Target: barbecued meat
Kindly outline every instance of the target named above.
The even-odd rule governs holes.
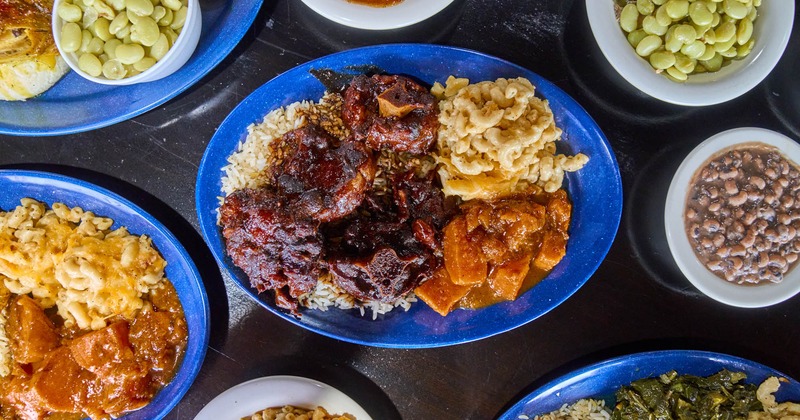
[[[343,120],[358,141],[363,141],[374,150],[385,148],[397,152],[409,152],[415,154],[423,154],[429,152],[437,136],[438,124],[438,109],[435,98],[426,89],[407,77],[395,75],[374,75],[370,77],[359,75],[352,80],[344,95],[345,104],[342,113]]]
[[[252,285],[260,292],[270,289],[276,289],[276,304],[293,312],[297,310],[297,297],[313,289],[321,272],[321,262],[324,252],[322,237],[318,230],[319,223],[299,213],[283,195],[270,188],[238,190],[227,197],[220,209],[220,220],[228,254],[236,265],[246,272]]]
[[[441,243],[438,225],[446,223],[447,212],[443,195],[440,189],[435,186],[433,177],[417,178],[411,173],[399,174],[393,183],[394,193],[391,197],[370,194],[359,211],[359,216],[346,222],[340,232],[330,235],[337,238],[337,243],[328,261],[329,269],[335,282],[343,289],[358,299],[393,302],[430,277],[441,262]]]
[[[337,220],[347,215],[360,205],[368,188],[372,185],[376,169],[376,164],[371,152],[360,142],[345,142],[337,146],[336,140],[319,127],[310,124],[286,133],[274,147],[276,152],[284,155],[282,160],[270,168],[270,173],[274,183],[290,200],[295,201],[291,204],[300,212],[321,222]]]

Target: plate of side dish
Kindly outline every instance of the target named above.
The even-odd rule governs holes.
[[[327,336],[359,344],[399,348],[439,347],[473,341],[514,329],[543,315],[575,293],[593,274],[609,250],[620,222],[622,195],[620,176],[615,157],[603,133],[582,107],[552,83],[517,65],[474,51],[433,45],[399,44],[360,48],[323,57],[285,72],[256,90],[234,109],[212,138],[201,163],[196,188],[197,210],[203,234],[219,263],[241,288],[264,307],[289,322]],[[441,235],[457,218],[461,227],[468,207],[452,208],[441,221],[433,203],[460,202],[455,196],[471,199],[508,182],[491,177],[500,171],[489,170],[472,177],[454,172],[456,164],[472,158],[459,155],[461,137],[438,128],[436,107],[459,102],[451,95],[482,89],[504,89],[510,100],[503,121],[524,117],[545,125],[517,131],[535,134],[537,147],[535,171],[551,167],[552,195],[537,186],[529,186],[548,198],[567,197],[573,209],[569,228],[550,236],[564,239],[556,263],[531,282],[551,227],[550,216],[539,219],[540,238],[520,241],[538,247],[535,260],[520,247],[521,276],[511,300],[489,305],[468,303],[469,297],[495,284],[485,276],[479,284],[453,274],[460,270],[443,270],[441,254],[445,254],[444,265],[469,252],[463,249],[448,260],[448,243],[462,243]],[[316,124],[329,131],[356,114],[347,114],[356,106],[324,102],[342,96],[330,95],[318,105],[326,90],[320,79],[336,90],[351,84],[344,95],[377,95],[362,103],[381,119],[378,102],[393,110],[406,109],[404,116],[385,117],[385,121],[414,121],[413,129],[396,131],[374,156],[364,150],[374,146],[375,136],[363,143],[344,140],[327,152],[329,157],[348,156],[344,161],[362,166],[336,169],[335,173],[354,173],[350,187],[367,178],[375,180],[360,198],[360,208],[341,218],[304,200],[322,195],[323,203],[330,198],[324,192],[334,189],[309,186],[330,179],[316,174],[325,158],[307,164],[297,158],[299,151],[265,173],[270,147],[258,142],[266,138],[281,138],[277,144],[287,145],[307,134],[326,137],[308,126]],[[233,203],[242,204],[241,219],[257,214],[276,217],[279,222],[266,230],[288,234],[288,242],[276,244],[268,234],[266,246],[251,246],[254,232],[220,228],[222,224],[237,223]],[[228,254],[224,234],[243,247],[233,253],[239,258],[255,255],[265,262],[244,267],[264,269],[249,277]],[[489,204],[487,215],[501,206],[516,211],[529,205],[544,211],[537,198],[521,198],[513,193],[507,201],[482,201]],[[388,144],[410,133],[429,139],[432,152],[413,152],[424,147],[421,143],[404,143],[405,152],[387,151]],[[281,166],[280,183],[257,188],[261,178]],[[527,105],[536,108],[537,115],[513,111],[511,103],[521,103],[523,91]],[[302,177],[310,189],[297,196],[288,190]],[[438,279],[437,290],[421,290],[417,286],[432,278]],[[359,214],[375,215],[382,222],[359,224]],[[413,293],[401,294],[397,301],[391,293],[411,288],[426,301],[417,301]],[[485,130],[483,140],[498,132],[510,135],[509,127]],[[245,203],[245,198],[266,204],[264,213]],[[437,298],[457,290],[462,294],[442,304]],[[483,269],[509,265],[485,258]],[[438,121],[462,114],[449,108]],[[392,106],[380,91],[397,93]],[[426,225],[434,241],[426,241],[420,233]],[[347,260],[359,249],[368,250],[365,256]],[[437,103],[428,91],[437,82],[434,92],[443,99]],[[377,172],[367,170],[372,158],[377,159]],[[431,168],[438,165],[438,171],[450,173],[442,180]],[[374,210],[389,201],[393,211]],[[410,97],[421,98],[411,106],[401,102]],[[362,127],[353,125],[352,138],[360,135]],[[410,245],[404,249],[391,245],[392,240]],[[302,280],[312,284],[301,296]],[[309,124],[300,123],[297,116],[306,114]],[[486,229],[486,242],[498,243]],[[336,246],[329,238],[346,237]],[[544,136],[558,137],[562,140],[545,142]],[[446,191],[456,195],[436,201]],[[504,243],[498,246],[509,251],[513,244]],[[292,228],[279,221],[293,219]],[[291,136],[281,134],[300,126]],[[519,150],[529,150],[532,145],[519,145]],[[280,258],[277,269],[269,264]],[[422,116],[432,111],[432,121]],[[471,286],[451,286],[468,281]],[[453,309],[457,307],[481,307],[477,309]],[[271,192],[279,184],[281,193]],[[441,280],[449,272],[451,281]],[[421,267],[437,267],[425,272]],[[364,76],[363,72],[383,75]],[[494,288],[492,294],[503,295]]]
[[[436,0],[430,1],[420,0],[302,0],[308,7],[325,17],[340,24],[356,28],[374,30],[384,30],[400,28],[420,22],[433,16],[448,6],[453,0]]]
[[[223,392],[206,405],[196,416],[194,420],[213,420],[221,418],[247,418],[266,409],[289,406],[310,410],[321,407],[331,415],[349,415],[358,420],[371,420],[369,414],[354,400],[334,387],[312,379],[294,376],[279,375],[254,379],[237,385]]]
[[[187,89],[208,73],[228,55],[242,38],[254,20],[262,4],[262,0],[226,1],[216,4],[202,5],[202,28],[198,44],[191,58],[176,72],[165,78],[152,82],[126,86],[112,86],[95,83],[85,79],[74,72],[70,72],[43,94],[24,101],[2,101],[3,111],[0,115],[0,134],[36,136],[64,135],[97,129],[130,119],[161,105]]]
[[[736,374],[743,373],[745,378],[729,382],[757,387],[771,377],[778,378],[780,384],[777,390],[769,389],[777,402],[800,402],[800,383],[772,368],[747,359],[720,353],[689,350],[671,350],[647,352],[627,355],[607,360],[587,366],[553,380],[527,395],[500,416],[499,420],[533,419],[560,409],[565,411],[576,410],[581,411],[600,412],[603,404],[607,411],[596,418],[608,418],[618,401],[615,394],[622,386],[628,386],[634,381],[668,375],[673,371],[678,375],[691,375],[706,378],[719,373],[725,369]],[[761,404],[754,400],[753,411],[760,411]],[[714,378],[725,378],[726,374],[722,374]],[[674,383],[676,376],[669,379]],[[755,417],[766,419],[773,417]],[[580,400],[584,401],[573,407]]]
[[[125,198],[85,181],[51,173],[21,170],[0,170],[0,188],[5,192],[0,199],[0,267],[4,281],[0,286],[0,301],[44,315],[42,307],[54,307],[47,315],[56,326],[56,334],[70,337],[45,354],[41,365],[50,367],[51,385],[37,385],[29,397],[49,402],[47,407],[59,407],[65,412],[64,400],[56,400],[46,391],[66,392],[73,407],[96,416],[113,414],[128,419],[155,419],[164,417],[177,405],[196,377],[204,359],[210,332],[208,300],[200,274],[186,251],[174,235],[156,219]],[[96,394],[98,389],[110,392],[112,377],[123,378],[130,388],[109,401]],[[52,255],[49,271],[28,267],[40,252]],[[13,310],[5,311],[9,343],[25,339],[14,332]],[[127,392],[141,386],[158,390],[143,401]],[[18,363],[22,353],[0,353],[0,362]],[[11,406],[15,387],[4,390],[3,403]],[[48,239],[44,246],[36,237],[36,231],[44,231]],[[9,249],[24,249],[27,256],[8,253]],[[115,358],[117,365],[104,364],[104,358]],[[60,247],[61,237],[70,244]],[[58,378],[69,380],[59,384]],[[37,325],[28,323],[26,329]],[[24,269],[24,276],[16,276]]]

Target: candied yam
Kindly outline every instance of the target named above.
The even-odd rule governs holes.
[[[487,280],[496,295],[506,300],[512,300],[516,299],[518,295],[530,268],[532,254],[525,253],[518,258],[504,262],[504,263],[493,268]]]
[[[65,347],[60,347],[54,351],[49,353],[40,369],[33,374],[30,380],[30,388],[29,397],[36,403],[36,407],[41,411],[62,412],[80,412],[82,408],[90,397],[89,392],[94,387],[87,387],[86,383],[92,382],[95,376],[80,367],[71,356],[69,350]]]
[[[542,243],[539,252],[534,260],[534,266],[539,269],[546,271],[552,270],[564,256],[566,252],[566,247],[567,239],[566,235],[560,232],[547,229],[543,232],[542,239]]]
[[[571,215],[572,205],[567,196],[566,191],[560,189],[553,193],[550,200],[547,204],[547,218],[550,226],[561,232],[566,233],[569,226]]]
[[[472,286],[455,285],[451,280],[446,269],[438,269],[431,278],[415,289],[415,295],[438,313],[443,316],[447,315],[461,298],[466,295]]]
[[[479,245],[467,239],[466,221],[464,217],[457,217],[450,222],[444,229],[444,263],[452,282],[458,285],[473,285],[485,281],[488,268],[488,265]]]
[[[131,372],[136,370],[133,352],[129,342],[128,335],[129,330],[127,321],[119,321],[100,330],[94,331],[81,336],[72,341],[68,346],[72,356],[81,367],[103,378],[122,376],[129,376]]]
[[[8,324],[7,332],[12,353],[16,363],[24,364],[38,362],[44,359],[47,354],[58,346],[59,338],[52,323],[38,303],[26,295],[21,295],[14,301],[9,309]]]

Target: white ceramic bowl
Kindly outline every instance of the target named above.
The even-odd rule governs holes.
[[[379,30],[394,29],[411,25],[426,19],[438,13],[454,0],[404,0],[399,4],[388,7],[373,7],[349,2],[345,0],[302,0],[307,6],[321,15],[339,24],[362,29]]]
[[[790,37],[794,18],[795,0],[764,0],[759,8],[759,15],[754,24],[755,45],[751,53],[742,60],[735,60],[717,72],[691,75],[688,81],[681,83],[670,80],[665,76],[656,73],[647,60],[637,55],[619,25],[614,12],[614,0],[586,0],[586,8],[592,32],[602,52],[610,63],[623,78],[643,92],[653,97],[669,103],[690,106],[702,106],[720,103],[733,99],[747,92],[763,80],[776,65],[784,51]]]
[[[696,171],[712,157],[722,150],[739,144],[757,142],[771,145],[781,150],[784,156],[796,163],[800,162],[800,144],[781,134],[761,128],[737,128],[714,135],[696,147],[683,161],[673,178],[668,191],[665,208],[665,226],[668,244],[673,257],[682,272],[691,283],[704,294],[720,302],[737,307],[753,308],[769,306],[789,299],[800,291],[800,270],[796,267],[788,272],[781,283],[760,284],[755,286],[743,286],[728,282],[715,275],[702,264],[695,255],[686,233],[684,219],[684,212],[689,186]]]
[[[65,53],[61,46],[61,29],[63,24],[62,20],[55,11],[64,0],[55,0],[53,7],[52,23],[53,33],[56,45],[60,53],[72,70],[84,78],[97,83],[109,85],[129,85],[159,80],[172,74],[182,67],[192,55],[198,43],[201,32],[202,19],[199,0],[188,0],[187,15],[184,26],[176,41],[163,58],[150,68],[137,75],[117,80],[113,80],[102,77],[94,77],[80,70],[78,66],[78,53]]]

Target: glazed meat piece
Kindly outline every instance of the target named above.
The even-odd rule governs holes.
[[[433,176],[420,178],[409,172],[397,175],[393,183],[394,189],[392,197],[370,194],[360,210],[361,215],[345,224],[342,232],[331,236],[339,238],[337,251],[329,261],[329,268],[337,284],[352,295],[361,300],[378,300],[384,302],[392,302],[432,276],[434,271],[441,263],[442,248],[439,227],[445,223],[451,210],[445,209],[445,199],[440,189],[435,186]]]
[[[384,302],[392,302],[405,294],[430,276],[437,263],[433,252],[415,238],[411,223],[398,221],[386,213],[378,217],[363,216],[350,221],[345,228],[339,247],[327,264],[335,282],[343,289],[360,300],[378,300]]]
[[[322,238],[318,228],[319,223],[301,214],[281,195],[269,188],[238,190],[227,197],[220,209],[223,236],[226,240],[226,249],[233,262],[247,274],[252,286],[260,292],[271,289],[275,290],[275,299],[278,306],[296,313],[297,309],[297,297],[313,289],[321,272],[320,262],[325,253]]]
[[[346,142],[337,146],[335,139],[319,127],[310,124],[286,133],[272,149],[276,152],[283,155],[281,160],[270,168],[270,175],[275,185],[284,193],[293,200],[297,210],[323,223],[339,219],[351,213],[363,200],[365,193],[372,184],[377,166],[371,152],[362,144],[355,142]]]
[[[439,126],[438,117],[438,109],[435,98],[426,89],[407,77],[396,75],[374,75],[370,77],[359,75],[352,80],[344,95],[345,104],[342,114],[343,120],[358,141],[364,141],[368,147],[377,150],[383,148],[398,152],[407,152],[415,154],[424,154],[429,152],[436,139]]]

